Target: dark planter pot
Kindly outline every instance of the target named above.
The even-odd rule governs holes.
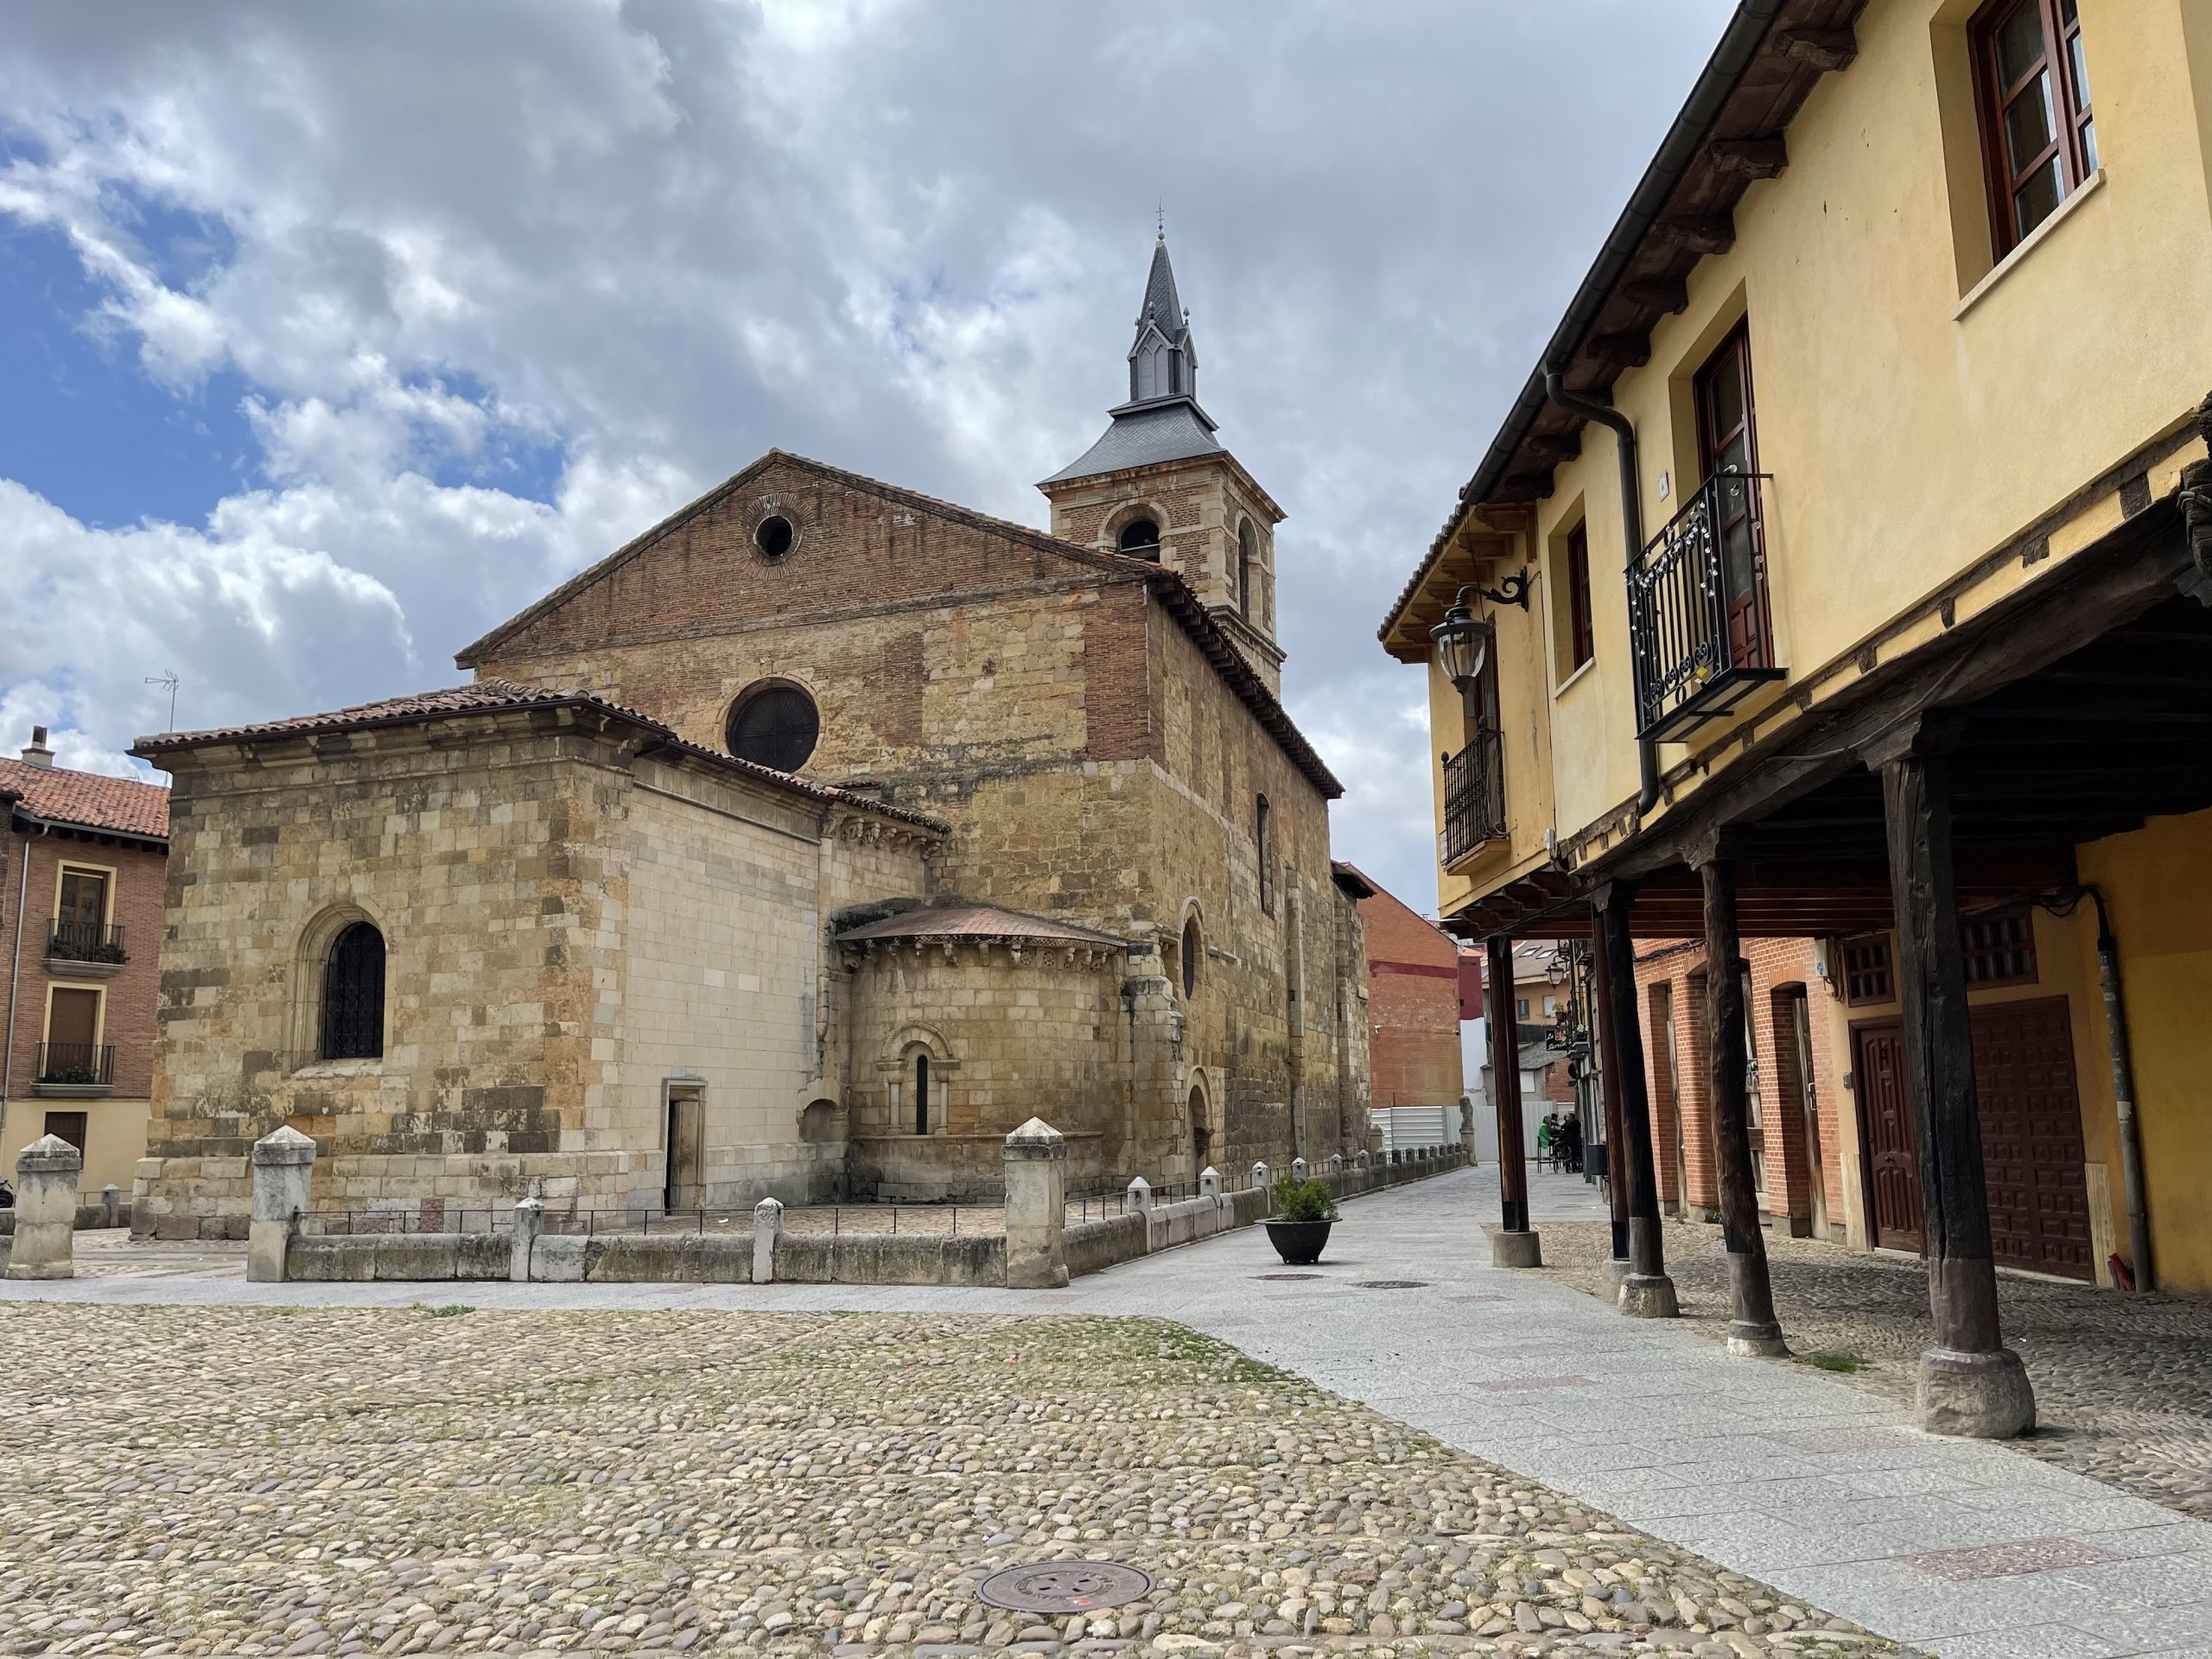
[[[1264,1223],[1270,1240],[1285,1265],[1308,1265],[1319,1262],[1334,1224],[1331,1221],[1289,1222],[1270,1220]]]

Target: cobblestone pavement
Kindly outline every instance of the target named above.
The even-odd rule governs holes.
[[[143,1307],[16,1301],[0,1306],[10,1363],[0,1389],[9,1440],[0,1529],[0,1652],[73,1655],[1036,1651],[1472,1653],[1764,1655],[1898,1652],[1766,1589],[1174,1324],[1132,1319],[772,1313],[505,1313],[467,1308]],[[978,1601],[980,1579],[1007,1565],[1072,1556],[1126,1560],[1154,1578],[1147,1600],[1065,1620],[1002,1613]]]
[[[2018,1451],[2099,1479],[2202,1519],[2212,1520],[2212,1300],[2154,1294],[2134,1295],[1999,1274],[1999,1297],[2006,1342],[2021,1354],[2036,1390],[2039,1426],[2034,1435],[2011,1443]],[[1777,1315],[1798,1365],[1821,1357],[1853,1383],[1892,1401],[1910,1404],[1918,1360],[1929,1342],[1926,1281],[1921,1263],[1769,1234],[1767,1243]],[[1716,1226],[1668,1222],[1665,1230],[1669,1269],[1677,1286],[1686,1324],[1722,1341],[1727,1321],[1727,1274]],[[1610,1232],[1603,1224],[1554,1222],[1543,1226],[1546,1276],[1604,1298]]]

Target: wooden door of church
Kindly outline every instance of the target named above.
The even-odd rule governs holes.
[[[1911,1103],[1904,1079],[1901,1021],[1891,1021],[1853,1027],[1853,1070],[1861,1127],[1863,1172],[1870,1235],[1874,1246],[1918,1251],[1923,1248],[1923,1224]]]

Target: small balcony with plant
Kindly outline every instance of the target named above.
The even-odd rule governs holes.
[[[60,917],[52,923],[46,955],[48,973],[57,976],[79,978],[111,976],[128,961],[124,926]]]
[[[51,1097],[93,1098],[107,1096],[112,1090],[115,1047],[112,1044],[50,1043],[39,1044],[35,1054],[34,1087],[36,1095]]]
[[[1768,602],[1763,474],[1726,470],[1713,474],[1639,553],[1627,572],[1628,613],[1639,739],[1660,742],[1681,741],[1707,722],[1727,715],[1763,686],[1787,677],[1775,658]]]

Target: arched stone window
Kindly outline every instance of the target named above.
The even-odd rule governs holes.
[[[1186,919],[1182,932],[1179,950],[1179,965],[1180,981],[1184,995],[1186,1000],[1194,995],[1198,976],[1198,965],[1203,947],[1198,918],[1194,913]]]
[[[1117,543],[1118,550],[1123,553],[1155,561],[1160,557],[1160,531],[1156,522],[1147,518],[1141,518],[1132,521],[1121,531]]]
[[[323,966],[318,1058],[326,1060],[377,1058],[383,1054],[385,949],[381,932],[369,921],[354,921],[346,925],[334,938]]]
[[[726,727],[726,746],[734,757],[788,772],[796,772],[810,759],[819,740],[820,718],[813,700],[798,686],[779,681],[750,687],[733,705]]]
[[[938,1103],[932,1099],[931,1060],[927,1048],[918,1045],[908,1052],[906,1068],[912,1091],[912,1131],[919,1136],[931,1134],[936,1118],[932,1116]]]
[[[1257,579],[1259,564],[1255,533],[1250,522],[1248,518],[1241,524],[1238,534],[1236,599],[1240,616],[1249,622],[1254,619],[1253,585]]]

